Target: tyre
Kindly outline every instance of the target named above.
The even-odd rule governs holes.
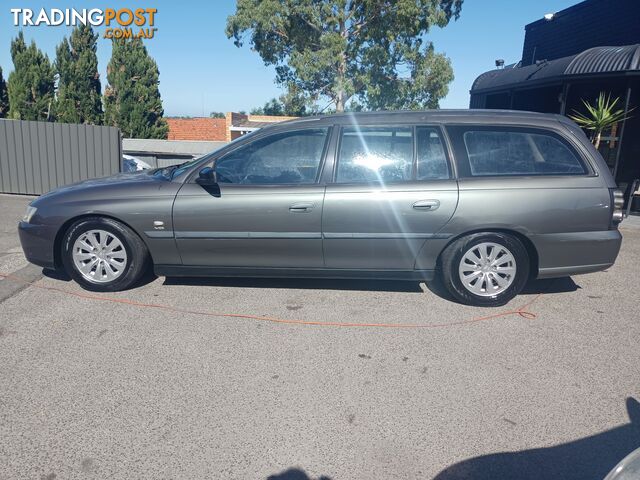
[[[78,283],[87,290],[106,292],[124,290],[134,286],[144,272],[148,264],[149,258],[148,250],[138,235],[128,227],[112,219],[100,217],[86,217],[72,224],[63,237],[61,257],[66,272]]]
[[[520,240],[510,234],[486,232],[473,234],[460,238],[447,247],[441,257],[441,272],[443,283],[456,300],[467,305],[494,307],[504,305],[521,292],[529,279],[530,259],[526,249]]]

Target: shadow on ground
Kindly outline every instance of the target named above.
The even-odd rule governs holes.
[[[436,476],[434,480],[484,480],[507,479],[532,480],[602,480],[613,467],[627,455],[640,446],[640,403],[632,398],[628,398],[626,404],[630,422],[612,429],[567,443],[547,448],[534,449],[517,452],[499,453],[476,457],[456,464],[445,469]]]
[[[70,282],[73,280],[64,270],[60,269],[55,270],[49,269],[43,269],[42,272],[43,276],[56,280],[66,282]],[[139,281],[132,287],[126,290],[138,288],[146,285],[156,280],[158,276],[156,276],[151,268],[145,270],[145,272]]]
[[[48,278],[60,281],[69,282],[73,279],[63,270],[42,269],[42,275]]]
[[[413,281],[389,280],[322,279],[280,278],[234,278],[212,277],[166,277],[164,285],[204,286],[238,288],[252,288],[301,289],[359,291],[384,291],[391,292],[424,293],[421,283]],[[580,287],[569,277],[556,279],[540,280],[534,280],[527,285],[521,294],[528,295],[541,293],[550,294],[577,291]],[[433,281],[425,282],[427,289],[438,296],[447,300],[453,300],[451,296],[440,280],[436,277]]]
[[[563,277],[560,278],[533,280],[529,282],[521,293],[521,295],[535,295],[540,293],[549,294],[572,292],[582,288],[575,283],[571,277]]]
[[[317,279],[295,278],[246,278],[224,277],[166,277],[163,285],[172,285],[237,288],[257,288],[330,290],[396,292],[415,293],[424,293],[421,283],[413,281],[391,280],[349,279]],[[541,293],[548,294],[572,292],[581,288],[569,277],[555,279],[533,280],[527,284],[521,295],[533,295]],[[426,288],[437,296],[449,301],[455,301],[438,276],[433,281],[425,282]],[[43,269],[43,275],[52,279],[67,282],[72,280],[64,271]],[[134,288],[143,286],[158,279],[149,268],[143,277]]]
[[[291,468],[281,473],[269,476],[266,480],[331,480],[331,478],[326,476],[321,476],[316,479],[313,479],[306,474],[303,470],[296,468]]]

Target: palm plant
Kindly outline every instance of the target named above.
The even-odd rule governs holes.
[[[597,150],[600,144],[602,133],[615,125],[615,124],[628,118],[625,114],[624,109],[615,109],[620,99],[616,98],[612,100],[610,94],[606,95],[601,91],[594,106],[582,99],[582,101],[588,111],[588,115],[574,110],[574,115],[569,115],[570,118],[583,128],[593,132],[591,140]]]

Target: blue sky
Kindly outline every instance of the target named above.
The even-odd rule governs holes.
[[[282,93],[274,82],[274,68],[264,66],[259,56],[248,47],[238,48],[226,37],[224,30],[227,16],[234,12],[235,1],[221,0],[209,1],[156,1],[152,2],[100,1],[93,2],[49,1],[37,2],[26,0],[18,2],[2,1],[0,9],[0,62],[5,78],[13,68],[9,50],[11,38],[20,30],[14,26],[10,8],[31,8],[37,11],[41,8],[125,8],[154,7],[158,9],[156,17],[157,37],[145,42],[151,54],[156,60],[160,70],[160,87],[166,115],[206,116],[211,111],[249,110]],[[466,0],[459,20],[442,29],[434,29],[428,36],[434,43],[437,51],[445,53],[452,60],[455,77],[448,95],[441,103],[442,108],[468,108],[468,92],[473,81],[479,74],[494,67],[494,60],[501,57],[508,63],[518,61],[521,56],[525,25],[540,18],[546,13],[559,11],[578,2],[574,0]],[[38,26],[23,28],[27,41],[34,39],[39,47],[53,59],[56,45],[70,31],[65,27]],[[98,48],[99,66],[103,87],[106,83],[106,68],[110,55],[110,41],[100,38]],[[104,26],[97,30],[103,34]]]

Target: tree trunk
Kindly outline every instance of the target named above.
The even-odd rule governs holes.
[[[597,151],[598,151],[601,140],[601,132],[596,132],[596,133],[594,137],[594,146]]]
[[[347,65],[346,51],[341,51],[336,78],[336,82],[338,86],[338,90],[336,93],[336,112],[340,113],[344,112],[346,99],[345,96],[345,80]],[[340,33],[345,42],[345,49],[348,38],[348,33],[344,19],[342,17],[339,21],[339,27]]]
[[[344,112],[344,106],[345,108],[344,101],[344,93],[341,89],[338,93],[336,101],[336,113],[340,113]]]

